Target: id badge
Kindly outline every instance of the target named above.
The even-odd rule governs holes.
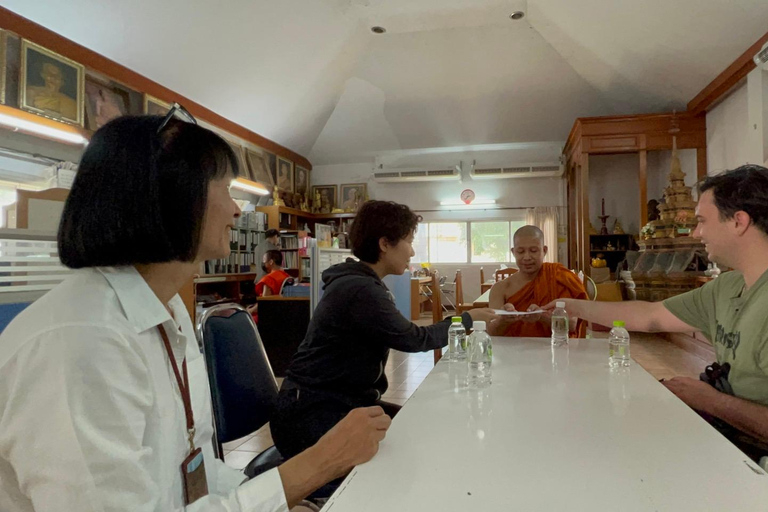
[[[203,454],[200,448],[197,448],[182,462],[181,467],[184,489],[185,505],[189,505],[208,494],[207,482]]]

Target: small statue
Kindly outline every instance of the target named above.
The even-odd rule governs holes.
[[[302,205],[302,196],[298,193],[294,193],[292,197],[292,200],[294,208],[300,209]]]
[[[287,207],[294,207],[293,200],[293,195],[289,192],[281,192],[281,196],[282,200]]]
[[[606,246],[606,251],[614,251],[615,249],[612,245],[610,241],[609,241]]]
[[[273,190],[273,204],[276,206],[285,206],[285,204],[281,198],[279,189],[276,185]]]
[[[315,190],[314,197],[312,212],[313,213],[320,213],[320,212],[322,208],[321,196],[319,190]]]
[[[618,218],[615,222],[613,230],[613,234],[624,234],[624,231]]]
[[[301,202],[301,207],[300,209],[305,212],[310,212],[310,206],[308,201],[308,197],[305,193]]]
[[[655,220],[659,220],[659,214],[658,210],[659,202],[655,199],[650,199],[647,204],[647,223]]]

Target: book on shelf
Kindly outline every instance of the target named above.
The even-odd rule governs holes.
[[[280,238],[281,246],[284,249],[299,249],[299,238],[295,235],[287,235],[283,234]]]
[[[288,269],[299,269],[299,262],[300,258],[297,251],[281,251],[283,258],[283,268]]]

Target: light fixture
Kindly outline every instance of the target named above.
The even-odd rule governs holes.
[[[236,188],[243,191],[255,194],[265,196],[270,194],[269,190],[265,187],[259,183],[239,178],[231,182],[231,187]]]
[[[472,201],[471,206],[481,205],[492,205],[497,203],[494,199],[476,199]],[[460,200],[448,200],[446,201],[441,201],[440,204],[442,206],[470,206],[466,204]]]
[[[386,33],[386,29],[384,27],[380,26],[373,26],[372,28],[371,26],[371,31],[376,34],[382,34]]]
[[[18,131],[34,135],[38,135],[67,143],[84,145],[88,143],[88,140],[80,134],[73,131],[72,132],[59,129],[40,124],[4,113],[0,113],[0,125]]]
[[[513,20],[518,20],[522,19],[525,15],[526,14],[522,11],[516,11],[509,15],[509,17]]]

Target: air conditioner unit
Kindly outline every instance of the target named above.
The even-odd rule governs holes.
[[[6,149],[0,149],[0,180],[29,185],[37,185],[41,186],[53,176],[55,175],[55,167],[56,161],[51,159],[18,152]]]
[[[534,178],[561,177],[564,172],[564,166],[558,163],[556,164],[535,164],[523,166],[486,168],[478,168],[470,170],[470,176],[474,179],[493,179],[516,178]]]
[[[372,174],[375,182],[382,183],[414,182],[419,181],[460,181],[461,175],[460,170],[457,167],[449,169],[430,170],[418,169],[382,169]]]
[[[759,52],[755,55],[753,59],[757,67],[762,67],[762,69],[768,71],[768,43],[766,43]]]

